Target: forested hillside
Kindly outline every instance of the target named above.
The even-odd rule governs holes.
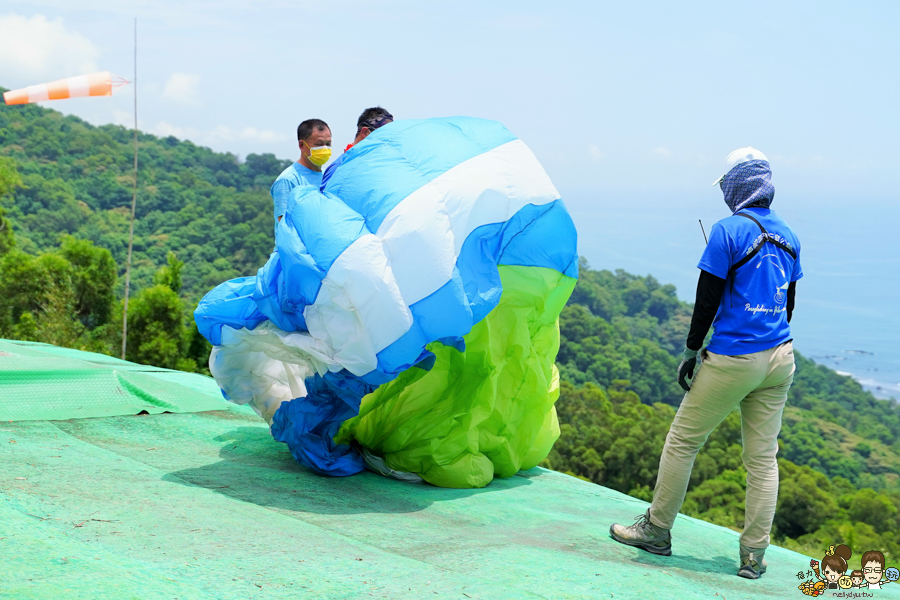
[[[96,127],[39,106],[0,106],[0,337],[41,341],[117,355],[120,347],[122,296],[132,185],[131,132],[119,126]],[[287,163],[269,155],[250,155],[243,161],[177,139],[139,135],[141,157],[127,358],[143,363],[204,372],[210,346],[198,335],[190,314],[201,295],[225,279],[256,273],[273,246],[270,184]],[[649,500],[664,438],[682,394],[675,380],[676,363],[689,325],[690,307],[676,298],[674,286],[622,272],[596,271],[583,262],[579,283],[561,318],[562,343],[558,359],[563,386],[557,406],[563,433],[545,465]],[[900,559],[900,485],[900,411],[895,403],[874,398],[853,381],[797,355],[798,366],[780,439],[782,488],[774,533],[779,543],[816,553],[828,545],[844,542],[856,550],[883,549],[894,560]],[[742,524],[744,474],[741,459],[739,414],[732,414],[713,435],[697,460],[684,513],[738,529]]]
[[[151,285],[156,269],[166,263],[168,251],[174,251],[186,265],[183,284],[186,297],[197,298],[222,281],[253,272],[264,263],[273,246],[272,202],[267,190],[274,179],[289,163],[270,155],[249,155],[242,163],[232,154],[216,153],[188,142],[139,134],[139,182],[132,279],[138,289]],[[128,227],[133,185],[132,132],[119,126],[94,127],[76,118],[34,105],[0,107],[0,156],[14,158],[21,182],[5,205],[14,224],[19,248],[31,255],[57,247],[63,235],[69,234],[109,250],[123,276],[128,242]]]

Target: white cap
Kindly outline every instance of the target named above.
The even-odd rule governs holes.
[[[728,155],[726,159],[726,171],[713,184],[713,186],[718,185],[731,170],[739,164],[755,160],[763,160],[768,161],[767,157],[760,151],[752,147],[748,146],[735,150]]]

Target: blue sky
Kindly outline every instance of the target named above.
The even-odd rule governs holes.
[[[401,119],[463,114],[500,120],[532,148],[567,201],[579,227],[581,251],[596,265],[647,273],[677,284],[683,297],[690,297],[702,243],[697,218],[708,225],[727,215],[719,190],[709,185],[720,173],[729,150],[750,144],[768,153],[777,191],[775,206],[806,239],[827,241],[842,232],[842,221],[818,222],[812,217],[827,205],[874,213],[897,205],[893,174],[900,155],[900,78],[898,74],[900,4],[813,2],[698,3],[638,2],[417,2],[397,0],[307,2],[212,0],[148,1],[48,0],[0,2],[0,85],[13,88],[98,69],[132,77],[132,18],[139,18],[140,127],[161,135],[173,135],[236,154],[271,152],[283,158],[296,158],[295,127],[300,120],[314,116],[330,122],[337,147],[350,141],[360,109],[380,103]],[[87,99],[45,104],[96,123],[131,123],[131,88],[110,99]]]

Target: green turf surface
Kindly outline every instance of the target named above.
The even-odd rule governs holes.
[[[223,400],[216,383],[208,377],[132,363],[103,355],[57,347],[41,343],[0,340],[0,421],[39,420],[55,420],[146,413],[203,411],[221,408]]]
[[[674,556],[658,557],[614,543],[606,535],[611,522],[628,522],[647,508],[643,502],[593,484],[538,468],[475,490],[457,490],[399,482],[368,473],[346,478],[325,478],[308,473],[293,460],[285,446],[273,441],[264,423],[247,408],[231,407],[212,412],[127,416],[61,421],[0,422],[0,598],[88,600],[112,599],[451,598],[457,599],[668,598],[801,598],[796,573],[808,568],[809,558],[774,546],[767,554],[770,569],[759,582],[736,578],[737,533],[681,516],[674,531]],[[900,585],[872,593],[885,598],[900,598]]]

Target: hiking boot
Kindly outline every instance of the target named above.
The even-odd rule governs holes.
[[[764,558],[765,549],[760,550],[746,547],[742,545],[740,547],[740,556],[741,566],[736,575],[749,579],[758,579],[762,574],[766,572],[767,564]]]
[[[614,540],[627,545],[636,547],[657,555],[671,556],[671,539],[670,530],[659,527],[650,522],[648,510],[645,514],[638,516],[634,525],[628,526],[613,524],[610,528],[610,535]]]

